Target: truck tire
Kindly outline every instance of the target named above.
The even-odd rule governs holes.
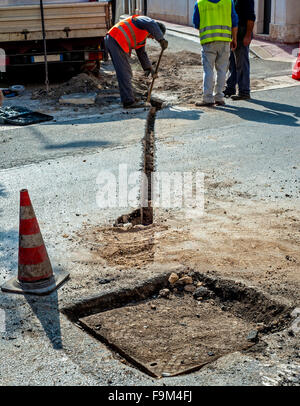
[[[25,87],[21,85],[12,85],[14,86],[10,86],[10,90],[17,93],[18,94],[20,94],[24,92],[25,91]]]

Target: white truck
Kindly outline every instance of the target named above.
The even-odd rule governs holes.
[[[104,37],[112,25],[111,6],[110,1],[84,0],[30,0],[0,0],[0,49],[4,50],[6,55],[6,71],[30,65],[44,64],[46,59],[49,64],[67,64],[73,67],[84,67],[90,70],[99,68],[100,62],[105,56]],[[48,52],[45,58],[45,47]]]

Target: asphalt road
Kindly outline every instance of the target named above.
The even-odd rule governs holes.
[[[200,167],[204,172],[214,168],[220,172],[220,178],[233,177],[240,181],[239,187],[260,198],[272,198],[283,196],[281,188],[285,184],[285,192],[299,199],[299,188],[298,181],[300,173],[299,125],[300,109],[298,104],[300,87],[289,88],[256,93],[251,102],[230,102],[223,108],[204,110],[190,110],[174,107],[168,108],[160,112],[156,123],[158,166],[157,170],[166,170],[176,162],[177,170],[189,170]],[[16,225],[18,205],[18,190],[25,187],[40,200],[39,206],[44,207],[46,217],[58,216],[60,212],[59,206],[68,207],[68,213],[80,211],[87,213],[97,209],[95,203],[95,189],[97,174],[105,169],[116,171],[119,163],[127,164],[134,169],[138,169],[141,161],[141,140],[143,136],[147,112],[143,110],[125,114],[121,111],[96,117],[57,123],[51,123],[3,131],[1,137],[2,147],[0,151],[1,174],[0,179],[1,193],[2,229],[10,229],[12,224]],[[54,202],[51,216],[45,200]],[[80,196],[83,188],[86,192],[83,200]],[[178,148],[176,142],[179,141],[183,144]],[[226,170],[230,161],[230,173]],[[270,186],[265,188],[266,180]]]
[[[81,119],[56,122],[16,129],[4,129],[0,134],[0,284],[16,273],[17,263],[19,208],[19,189],[28,188],[38,217],[52,262],[72,271],[81,272],[82,265],[73,263],[69,258],[70,243],[62,234],[71,234],[88,220],[90,224],[110,224],[117,216],[126,212],[127,208],[116,207],[109,210],[102,210],[97,206],[96,197],[98,189],[97,177],[106,170],[117,174],[121,163],[128,165],[128,171],[139,170],[141,161],[141,140],[144,134],[147,111],[133,111],[126,115],[122,110]],[[238,102],[229,101],[225,107],[212,109],[188,109],[171,107],[159,112],[156,123],[157,151],[157,171],[184,171],[199,170],[208,174],[213,171],[216,181],[234,180],[239,191],[247,193],[253,199],[272,201],[283,199],[289,194],[291,204],[299,205],[300,153],[299,141],[300,131],[300,86],[254,93],[251,101]],[[0,370],[4,384],[21,384],[30,382],[37,384],[83,384],[146,385],[159,384],[137,370],[131,369],[112,358],[105,346],[97,344],[61,317],[61,328],[65,350],[58,352],[49,345],[49,324],[44,313],[39,313],[33,302],[22,297],[8,296],[0,292],[0,308],[7,310],[7,327],[10,337],[0,341]],[[167,385],[260,385],[268,367],[250,357],[236,353],[221,360],[213,374],[209,368],[200,372],[164,381]],[[273,74],[275,70],[259,60],[260,65],[266,66],[266,74]],[[24,325],[33,330],[35,335],[30,331],[26,337],[21,334]],[[173,40],[179,48],[180,42],[177,38],[170,41],[170,49],[176,49]],[[182,47],[196,47],[182,40]],[[57,293],[50,300],[57,301]],[[85,347],[77,347],[83,340]],[[64,296],[63,290],[58,295]]]

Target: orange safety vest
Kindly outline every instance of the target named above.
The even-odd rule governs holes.
[[[129,54],[131,53],[132,49],[137,49],[145,46],[146,42],[146,38],[148,37],[149,33],[148,31],[139,29],[132,23],[132,19],[135,19],[138,15],[133,16],[121,21],[111,28],[108,33],[111,37],[115,39],[124,51]]]

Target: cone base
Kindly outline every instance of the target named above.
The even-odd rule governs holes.
[[[20,282],[17,277],[12,278],[1,287],[1,291],[9,293],[26,294],[41,295],[45,295],[49,294],[60,287],[64,281],[66,281],[69,277],[69,272],[57,270],[51,278],[37,282],[29,283]]]

